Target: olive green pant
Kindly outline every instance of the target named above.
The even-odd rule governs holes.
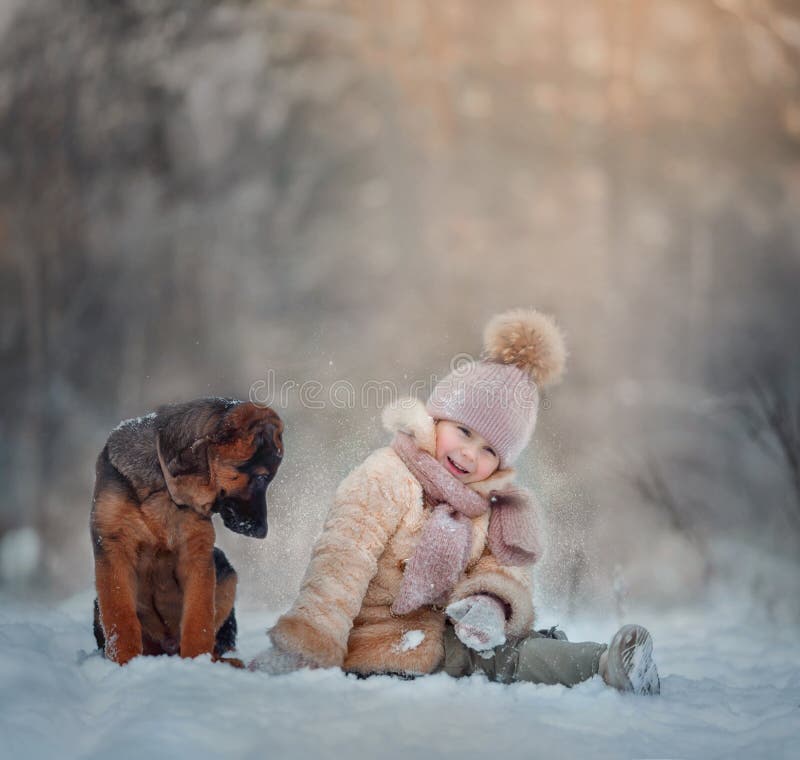
[[[502,683],[525,682],[571,686],[586,680],[598,673],[600,657],[608,645],[591,642],[572,642],[550,638],[533,631],[527,637],[495,648],[487,658],[468,648],[457,638],[453,626],[447,625],[444,638],[445,659],[441,670],[454,677],[461,677],[479,673],[485,674],[490,680]]]

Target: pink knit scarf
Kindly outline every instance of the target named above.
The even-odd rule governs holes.
[[[398,431],[391,445],[411,473],[421,483],[426,504],[433,507],[433,512],[426,522],[413,556],[407,562],[401,587],[391,609],[394,614],[404,615],[427,604],[443,604],[467,566],[472,542],[472,518],[478,517],[491,508],[488,536],[489,550],[502,565],[529,565],[536,561],[540,553],[536,511],[523,490],[493,491],[488,499],[477,493],[451,475],[433,456],[418,447],[412,436]]]

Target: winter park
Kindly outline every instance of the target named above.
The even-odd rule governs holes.
[[[786,0],[380,0],[0,1],[0,758],[592,758],[800,758],[800,193],[800,6]]]

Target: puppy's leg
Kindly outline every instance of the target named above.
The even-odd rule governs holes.
[[[180,656],[189,658],[213,651],[215,636],[215,594],[216,590],[215,569],[213,557],[214,530],[211,521],[199,516],[187,525],[188,529],[183,537],[178,554],[178,577],[184,593],[181,625]]]
[[[98,601],[96,597],[94,601],[93,628],[93,632],[98,649],[104,650],[105,646],[105,637],[100,619],[100,614]]]
[[[99,612],[99,618],[104,634],[106,657],[120,664],[124,664],[134,657],[142,653],[141,627],[136,613],[135,596],[135,572],[132,559],[128,557],[123,549],[108,540],[101,554],[95,558],[95,573]]]
[[[231,609],[230,613],[216,632],[214,655],[214,659],[229,659],[221,656],[236,648],[237,627],[237,623],[234,609]]]
[[[216,580],[215,609],[215,631],[219,631],[222,626],[228,619],[233,609],[238,578],[234,569],[228,561],[224,553],[216,546],[213,551]],[[231,644],[235,644],[235,639]]]
[[[136,613],[136,556],[141,537],[138,524],[139,505],[129,485],[109,462],[107,449],[104,449],[97,461],[97,471],[90,524],[95,564],[97,606],[95,634],[98,645],[104,645],[106,657],[122,665],[142,652],[141,626]]]
[[[221,550],[215,546],[214,551],[214,559],[216,574],[215,618],[215,635],[214,658],[219,659],[237,666],[241,662],[230,658],[222,658],[222,655],[234,649],[236,645],[237,626],[234,607],[237,578],[236,573]]]

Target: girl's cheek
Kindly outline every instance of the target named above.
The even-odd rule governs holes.
[[[493,458],[486,454],[482,454],[480,460],[480,466],[479,468],[482,480],[489,477],[495,470]]]
[[[487,468],[485,477],[488,477],[498,470],[499,464],[498,460],[494,457],[489,456],[486,465]]]

